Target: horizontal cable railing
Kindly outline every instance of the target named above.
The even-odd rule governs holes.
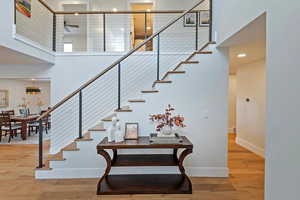
[[[55,11],[42,0],[32,0],[32,15],[28,17],[16,11],[16,33],[27,38],[49,50],[57,52],[123,52],[131,49],[157,31],[166,24],[173,18],[184,12],[183,10],[179,10],[123,11]],[[192,16],[191,19],[195,21],[198,16],[199,26],[199,32],[210,30],[208,24],[202,24],[199,15],[204,16],[209,10],[209,0],[206,0],[196,9],[191,12]],[[173,38],[180,37],[180,29],[186,33],[191,26],[185,23],[182,17],[182,23],[177,26],[181,28],[174,31]],[[139,51],[153,51],[149,47]],[[199,39],[206,39],[203,34],[199,34]],[[137,19],[143,21],[136,24],[133,21]],[[171,53],[174,48],[170,49]],[[175,34],[177,30],[177,35]]]
[[[212,18],[206,19],[202,25],[196,12],[203,3],[207,3],[211,9],[211,0],[202,0],[190,9],[180,14],[174,15],[171,17],[162,13],[156,14],[155,17],[160,19],[165,17],[168,23],[158,25],[160,29],[150,36],[146,35],[143,41],[123,56],[114,62],[104,70],[54,106],[38,118],[42,126],[42,120],[51,114],[52,126],[52,135],[51,144],[52,152],[56,152],[76,138],[82,138],[87,130],[98,123],[101,119],[115,110],[119,110],[126,106],[129,98],[140,97],[141,91],[145,89],[151,89],[153,82],[162,79],[167,72],[174,69],[180,62],[184,61],[206,44],[211,41],[211,26]],[[40,129],[39,158],[38,168],[43,168],[43,138],[42,129]],[[59,20],[58,14],[56,14],[57,20]],[[150,51],[143,51],[148,48]]]

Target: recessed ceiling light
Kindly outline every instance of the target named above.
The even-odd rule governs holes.
[[[145,11],[150,12],[151,12],[151,9],[148,9]]]
[[[147,27],[147,30],[151,30],[151,27]]]
[[[78,16],[79,14],[77,12],[73,15]]]
[[[242,58],[248,56],[244,53],[239,54],[237,56],[238,58]]]
[[[114,11],[112,12],[117,12],[119,10],[116,8],[111,9]]]
[[[35,81],[37,79],[32,79],[30,80]]]

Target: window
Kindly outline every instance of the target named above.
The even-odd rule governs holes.
[[[64,46],[64,52],[73,52],[73,47],[72,43],[65,43]]]

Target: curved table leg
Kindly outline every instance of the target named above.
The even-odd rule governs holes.
[[[103,175],[100,179],[97,185],[97,193],[99,196],[101,188],[99,187],[101,187],[101,183],[103,180],[103,179],[107,178],[108,175],[111,169],[112,163],[112,161],[110,155],[104,150],[98,150],[98,154],[102,155],[105,159],[107,163],[107,166],[105,171]]]
[[[194,151],[191,149],[185,149],[181,154],[179,157],[179,169],[181,173],[185,178],[188,182],[189,186],[189,190],[191,194],[192,192],[192,184],[189,178],[186,174],[185,172],[185,168],[183,166],[183,162],[186,156],[192,153]]]

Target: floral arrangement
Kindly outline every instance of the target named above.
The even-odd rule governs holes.
[[[172,116],[172,112],[173,112],[176,110],[169,104],[167,108],[165,109],[165,113],[163,114],[150,115],[150,120],[154,122],[158,122],[159,123],[156,128],[156,131],[160,131],[166,126],[170,128],[171,130],[173,126],[181,127],[185,127],[187,126],[183,123],[185,118],[179,115],[175,116]]]
[[[39,97],[36,104],[39,108],[40,107],[44,106],[44,103],[43,102]]]
[[[26,102],[26,98],[24,96],[22,99],[23,103],[18,105],[18,107],[27,108],[30,102]]]

